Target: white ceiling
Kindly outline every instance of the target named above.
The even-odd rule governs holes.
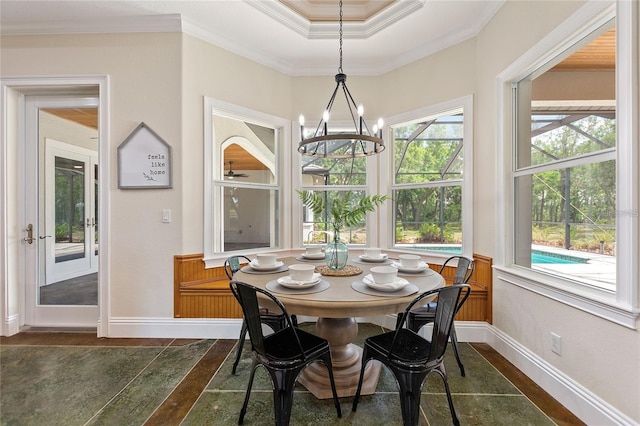
[[[316,21],[298,14],[277,0],[213,0],[207,1],[105,0],[48,0],[38,1],[16,0],[0,0],[0,33],[4,35],[17,34],[105,33],[118,32],[180,31],[193,35],[289,75],[328,75],[337,73],[339,61],[338,24],[338,1],[335,0],[335,22]],[[343,26],[343,72],[353,75],[379,75],[475,36],[493,16],[506,0],[397,0],[365,21],[344,21]],[[291,0],[303,4],[323,3],[324,10],[330,2],[311,0]],[[349,3],[371,3],[377,0],[345,0],[345,10]]]

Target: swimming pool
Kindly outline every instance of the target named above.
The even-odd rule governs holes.
[[[532,264],[582,264],[587,263],[587,259],[556,253],[545,252],[545,251],[532,250],[531,261]]]
[[[587,260],[579,257],[567,255],[559,253],[555,253],[539,250],[532,250],[531,257],[531,264],[583,264],[587,263]],[[461,247],[449,246],[423,246],[414,248],[426,249],[428,251],[444,252],[454,254],[461,254]]]

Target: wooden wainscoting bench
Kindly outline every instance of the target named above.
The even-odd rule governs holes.
[[[242,318],[241,310],[229,288],[229,281],[222,266],[206,269],[203,260],[203,254],[178,255],[174,255],[174,318]],[[471,295],[457,315],[455,320],[462,321],[484,321],[492,324],[492,259],[483,255],[474,254],[475,270],[469,282],[472,288]],[[450,285],[451,279],[455,274],[455,267],[447,268],[442,274]],[[434,269],[439,270],[438,265],[433,265]]]

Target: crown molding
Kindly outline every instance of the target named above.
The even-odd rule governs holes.
[[[134,33],[157,32],[182,32],[182,17],[178,14],[168,14],[166,15],[156,15],[110,18],[71,20],[14,22],[3,24],[0,33],[4,35],[38,35],[71,34],[112,33]]]
[[[339,29],[339,22],[312,22],[292,10],[277,0],[248,0],[247,3],[306,38],[311,39],[335,39]],[[406,16],[421,8],[425,5],[426,0],[403,0],[392,4],[367,20],[354,22],[350,21],[343,22],[343,38],[366,38],[371,36],[386,27],[400,20]]]

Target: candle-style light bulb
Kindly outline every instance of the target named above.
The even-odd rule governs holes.
[[[324,134],[327,135],[327,125],[329,118],[329,112],[330,111],[326,110],[323,112],[324,130]]]
[[[358,107],[357,112],[359,116],[359,134],[362,135],[363,133],[363,118],[364,108],[362,104],[361,103]]]
[[[299,119],[300,131],[300,135],[301,139],[304,139],[304,126],[305,120],[304,115],[300,114]]]
[[[379,118],[378,121],[378,126],[380,133],[379,137],[382,138],[382,134],[383,122],[382,118]]]
[[[373,126],[373,132],[375,136],[378,132],[378,128],[377,124]]]

